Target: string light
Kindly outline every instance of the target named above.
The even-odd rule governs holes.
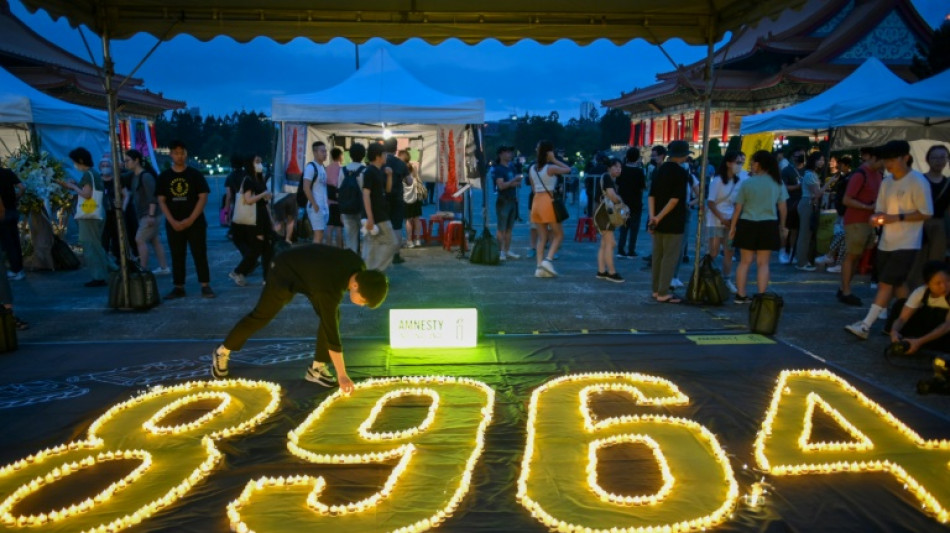
[[[895,476],[920,503],[925,511],[933,514],[939,522],[945,523],[950,519],[945,500],[949,495],[946,483],[946,469],[950,455],[950,440],[925,440],[895,417],[843,379],[828,370],[787,370],[780,373],[772,398],[754,445],[754,456],[759,467],[777,476],[850,472],[887,472]],[[809,441],[816,406],[825,411],[853,438],[853,442],[813,443]],[[855,406],[863,410],[865,431],[861,431],[830,404]],[[798,439],[783,438],[796,430],[795,414],[800,410],[804,413]],[[893,446],[882,445],[891,441],[902,441]],[[916,473],[912,476],[906,469],[911,467]],[[935,497],[933,490],[939,491],[941,498]]]

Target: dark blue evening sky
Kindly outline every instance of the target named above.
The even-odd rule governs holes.
[[[419,79],[442,92],[484,98],[489,121],[514,114],[544,114],[557,110],[563,120],[577,116],[581,102],[615,98],[622,92],[652,84],[656,74],[674,69],[658,48],[640,40],[620,46],[602,40],[583,47],[566,41],[544,46],[528,40],[509,47],[493,41],[470,45],[453,40],[434,46],[415,39],[397,46],[375,39],[359,47],[361,59],[366,60],[381,47],[387,47],[394,58]],[[321,45],[301,37],[283,46],[263,37],[242,45],[225,36],[203,43],[189,36],[179,36],[161,45],[135,76],[144,79],[149,89],[200,108],[202,114],[223,114],[242,109],[269,112],[273,96],[311,92],[336,85],[355,70],[355,45],[341,38]],[[78,32],[62,20],[55,22],[42,11],[30,15],[17,0],[9,1],[13,13],[41,35],[78,56],[89,59]],[[129,73],[156,41],[152,36],[142,35],[112,44],[118,72]],[[947,0],[912,0],[926,21],[936,28],[948,14]],[[676,39],[663,45],[676,62],[687,65],[704,57],[706,48],[688,46]],[[101,44],[90,32],[86,33],[98,61],[101,57]]]

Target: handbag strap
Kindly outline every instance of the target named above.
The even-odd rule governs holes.
[[[552,192],[548,190],[539,171],[538,171],[533,166],[531,170],[535,172],[535,174],[538,178],[538,180],[544,190],[551,196],[552,200],[554,199],[554,196]],[[541,167],[542,169],[545,167]]]

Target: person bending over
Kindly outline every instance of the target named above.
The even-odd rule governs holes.
[[[932,261],[925,264],[923,272],[925,284],[912,292],[906,300],[897,300],[889,312],[889,320],[894,320],[889,329],[892,342],[897,343],[903,341],[907,343],[906,354],[910,355],[924,347],[945,352],[950,352],[950,316],[950,267],[939,261]]]
[[[214,379],[228,376],[228,361],[231,351],[240,350],[251,336],[266,325],[298,294],[306,296],[320,320],[313,363],[307,370],[305,379],[326,387],[334,386],[338,379],[341,390],[348,395],[353,389],[353,384],[346,372],[339,329],[339,308],[344,292],[349,291],[350,300],[355,304],[375,309],[385,300],[388,292],[388,280],[382,272],[375,270],[366,270],[363,262],[354,251],[318,244],[290,248],[276,256],[256,306],[234,326],[221,345],[213,351],[211,372]],[[330,373],[328,364],[332,361],[337,378]]]

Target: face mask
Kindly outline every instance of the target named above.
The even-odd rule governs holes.
[[[254,163],[254,167],[256,172],[261,173],[263,172],[263,167],[261,163]]]

